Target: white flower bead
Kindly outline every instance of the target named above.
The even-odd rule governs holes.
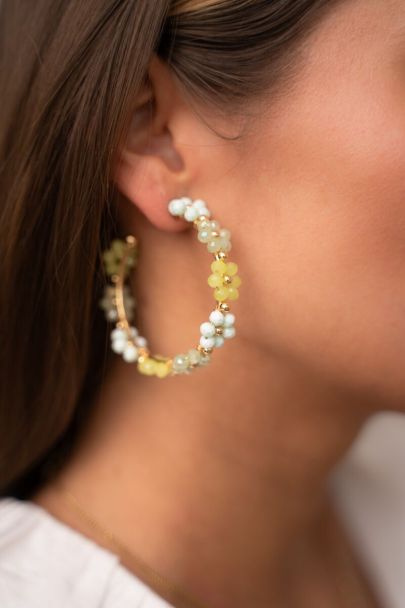
[[[218,348],[224,345],[224,340],[223,336],[219,336],[219,335],[215,337],[215,347]]]
[[[209,338],[214,336],[216,332],[215,327],[212,323],[208,322],[205,322],[200,325],[200,331],[202,335]]]
[[[132,326],[131,328],[130,326],[130,334],[132,337],[133,338],[137,337],[139,333],[137,329],[137,328]]]
[[[199,216],[199,212],[198,211],[195,207],[192,206],[188,206],[185,211],[184,213],[184,217],[187,221],[192,222]]]
[[[186,208],[186,201],[182,198],[179,199],[175,199],[171,200],[168,207],[171,214],[175,216],[182,216]]]
[[[224,323],[225,327],[230,327],[234,325],[235,321],[235,315],[231,313],[226,313],[224,320]]]
[[[111,346],[112,350],[116,353],[118,354],[122,354],[126,348],[128,343],[127,343],[126,339],[116,339],[112,341]]]
[[[138,356],[138,350],[134,345],[130,344],[128,344],[125,348],[124,352],[123,353],[123,359],[127,362],[133,362],[137,360]]]
[[[142,348],[146,348],[147,346],[147,339],[141,336],[136,336],[134,340],[135,343],[137,347]]]
[[[212,337],[201,336],[200,341],[200,345],[204,348],[209,349],[214,347],[215,345],[215,339]]]
[[[193,204],[197,210],[205,209],[206,207],[206,203],[204,200],[200,199],[195,199]]]
[[[118,318],[118,314],[116,310],[117,309],[111,309],[106,312],[106,317],[108,321],[112,321],[113,322],[117,320]]]
[[[215,311],[212,311],[209,317],[209,320],[217,327],[221,327],[224,323],[224,316],[222,312],[218,310],[213,310]]]
[[[211,216],[211,212],[205,207],[206,208],[199,209],[199,215],[202,216],[209,217]]]
[[[234,337],[236,332],[234,327],[225,327],[223,331],[223,337],[227,339],[232,338]]]
[[[116,328],[112,330],[110,335],[112,340],[114,341],[116,340],[120,340],[124,339],[125,340],[127,339],[127,335],[125,330],[122,328]]]

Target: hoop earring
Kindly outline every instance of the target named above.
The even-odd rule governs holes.
[[[230,311],[229,301],[237,300],[239,296],[238,288],[241,284],[237,264],[228,260],[228,253],[231,249],[230,231],[220,227],[218,222],[210,219],[211,213],[202,199],[191,200],[188,196],[171,200],[168,204],[168,212],[176,218],[182,218],[193,225],[198,231],[198,240],[205,245],[209,253],[213,254],[214,260],[211,264],[211,273],[208,279],[208,285],[214,289],[213,293],[216,305],[209,315],[209,319],[201,324],[199,344],[188,352],[169,357],[151,354],[146,340],[131,323],[134,315],[135,300],[125,282],[138,260],[137,239],[130,234],[124,239],[115,238],[108,249],[103,252],[103,262],[106,275],[110,278],[112,285],[105,285],[104,296],[99,302],[100,307],[104,310],[107,321],[114,322],[116,327],[110,333],[112,351],[121,355],[126,362],[136,362],[138,371],[143,374],[162,378],[173,375],[186,374],[209,363],[214,349],[222,346],[226,340],[235,337],[235,316]]]

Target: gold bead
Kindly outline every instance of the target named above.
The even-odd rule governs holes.
[[[221,327],[217,327],[216,330],[215,329],[217,335],[222,335],[223,333],[223,328]]]
[[[224,275],[223,278],[223,282],[228,285],[232,283],[232,278],[228,275]]]
[[[221,303],[218,303],[217,308],[219,310],[222,312],[228,312],[230,311],[230,307],[227,303],[223,302],[219,302]]]
[[[141,347],[138,349],[139,355],[138,360],[142,360],[149,357],[150,353],[149,350],[143,347]]]
[[[216,231],[212,231],[211,236],[213,237],[211,238],[216,238],[220,236],[218,232]]]
[[[134,236],[130,235],[129,234],[126,238],[126,242],[131,246],[135,246],[136,242],[136,238]]]
[[[210,355],[213,351],[213,349],[201,347],[200,343],[197,347],[197,350],[204,355]]]
[[[225,260],[227,258],[227,254],[225,252],[221,251],[220,251],[215,254],[215,259],[218,260]]]

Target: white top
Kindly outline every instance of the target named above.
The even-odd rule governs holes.
[[[35,503],[23,501],[9,497],[0,499],[0,608],[168,608],[170,605],[119,563],[119,557],[55,518],[47,511]]]
[[[7,497],[0,500],[0,608],[170,608],[169,604],[119,563],[119,557],[55,518],[39,505]],[[405,608],[405,487],[401,465],[405,460],[405,416],[383,414],[371,420],[344,461],[331,476],[331,489],[349,532],[380,595],[380,602],[384,608]]]

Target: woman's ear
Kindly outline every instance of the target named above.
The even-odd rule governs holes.
[[[189,172],[180,153],[176,148],[174,138],[170,130],[172,117],[177,110],[176,104],[181,103],[170,69],[155,55],[150,65],[148,86],[144,90],[132,117],[131,123],[114,172],[115,182],[120,192],[143,213],[150,222],[159,229],[178,230],[186,227],[185,223],[177,221],[167,212],[167,204],[170,199],[186,195],[189,184]]]

